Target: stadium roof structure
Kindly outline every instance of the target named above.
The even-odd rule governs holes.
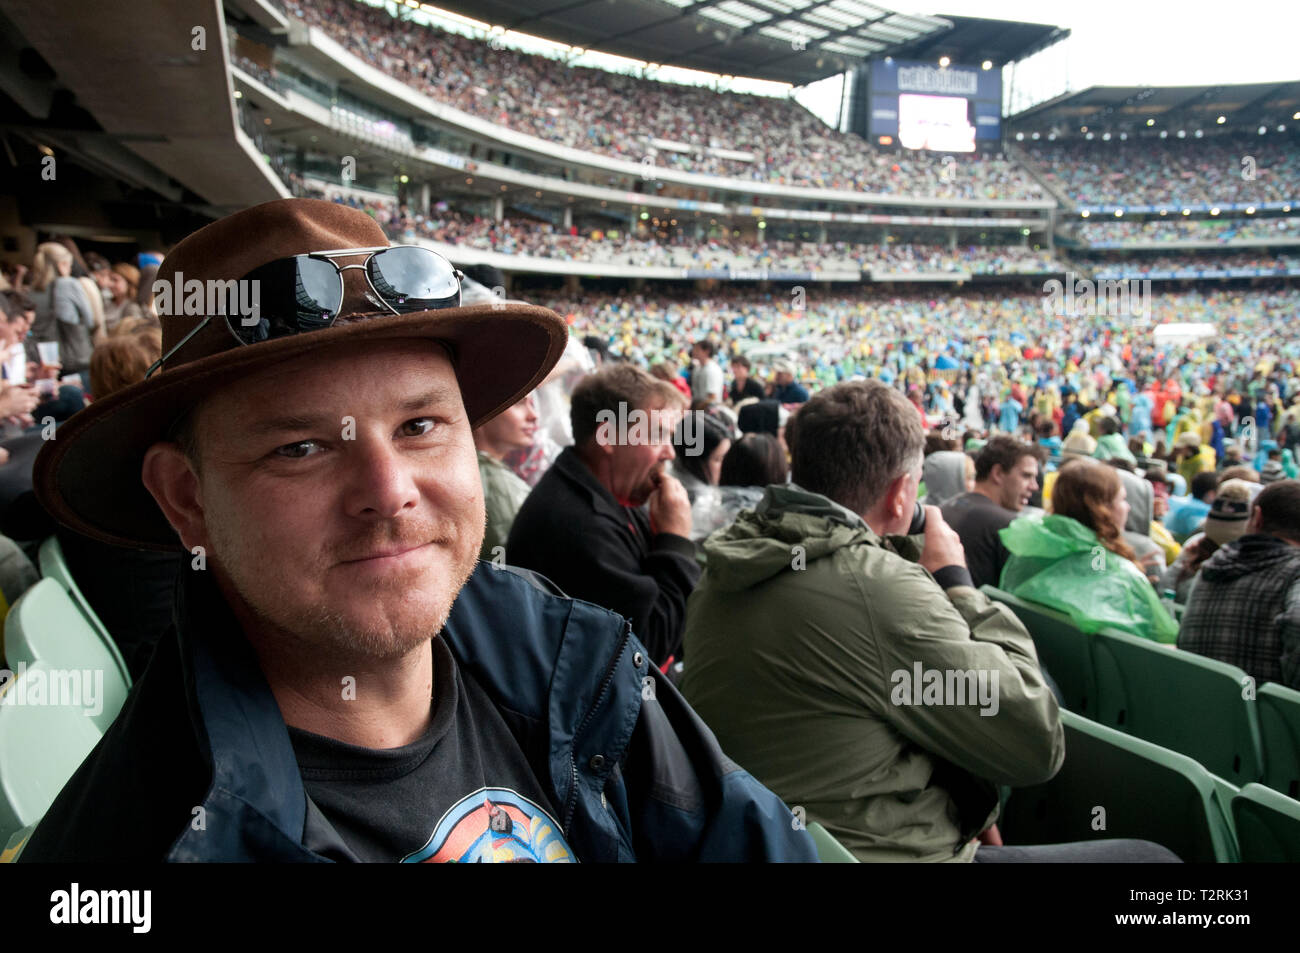
[[[1131,86],[1096,86],[1074,93],[1068,93],[1025,110],[1007,119],[1007,131],[1065,138],[1124,133],[1130,136],[1158,136],[1181,130],[1190,136],[1200,129],[1203,133],[1255,131],[1259,127],[1294,126],[1293,116],[1300,110],[1300,80],[1271,83],[1153,87]]]
[[[864,0],[559,0],[435,0],[438,7],[482,21],[565,44],[659,64],[728,75],[805,85],[885,56],[919,59],[949,55],[955,62],[993,61],[998,67],[1067,37],[1070,31],[1048,26],[959,17],[904,14]]]

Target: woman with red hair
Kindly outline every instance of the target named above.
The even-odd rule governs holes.
[[[1088,633],[1109,627],[1165,643],[1174,643],[1179,627],[1162,604],[1122,535],[1129,508],[1121,479],[1113,467],[1088,457],[1068,461],[1060,470],[1051,493],[1051,515],[1041,518],[1021,517],[998,534],[1011,554],[1000,579],[1000,588],[1019,597],[1067,613],[1077,627]]]

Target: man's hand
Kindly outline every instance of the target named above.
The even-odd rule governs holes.
[[[655,478],[655,488],[649,496],[649,512],[652,525],[657,533],[669,533],[689,538],[692,531],[691,506],[688,494],[679,480],[667,473],[660,471]]]
[[[0,417],[19,416],[28,414],[32,410],[40,403],[40,397],[30,385],[13,385],[4,388],[0,393]]]
[[[46,364],[29,361],[27,365],[28,370],[27,375],[29,380],[57,380],[62,367],[61,363],[50,364]]]
[[[924,535],[924,545],[919,561],[920,565],[932,574],[949,566],[967,566],[964,549],[959,536],[944,520],[940,508],[933,506],[926,506],[926,519]]]

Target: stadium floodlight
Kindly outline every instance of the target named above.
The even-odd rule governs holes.
[[[1040,139],[1040,133],[1034,132],[1032,135],[1032,139],[1036,141]],[[1049,139],[1054,139],[1055,135],[1053,134],[1049,136]]]
[[[1203,137],[1203,130],[1197,129],[1194,134],[1195,138],[1199,138]]]
[[[399,182],[403,184],[409,183],[409,176],[406,174],[401,174],[399,177]]]
[[[238,99],[242,99],[243,95],[241,90],[235,90],[233,94],[233,98]]]
[[[1080,131],[1083,133],[1087,133],[1089,128],[1085,125],[1080,127]]]
[[[1087,141],[1088,140],[1093,140],[1095,137],[1093,133],[1089,132],[1086,136]]]
[[[1162,208],[1159,213],[1162,216],[1166,216],[1168,212],[1168,210]]]
[[[1224,124],[1226,121],[1226,117],[1221,115],[1217,117],[1216,122],[1218,124]]]
[[[766,229],[767,226],[765,221],[760,220],[757,224],[757,228],[761,229]]]
[[[1182,211],[1182,215],[1185,216],[1189,216],[1190,214],[1190,209],[1186,208],[1185,207]]]
[[[1145,124],[1149,127],[1154,126],[1155,122],[1154,118],[1148,118]]]
[[[1300,120],[1300,111],[1298,111],[1293,114],[1292,119],[1295,120]]]
[[[1261,125],[1257,130],[1258,134],[1262,136],[1266,134],[1267,130],[1266,126]]]
[[[1122,208],[1117,208],[1114,213],[1115,217],[1119,218],[1123,216],[1124,213]]]
[[[982,69],[986,71],[993,69],[993,64],[991,60],[986,60],[982,62]]]
[[[1284,124],[1279,124],[1275,130],[1280,133],[1285,131],[1286,127]]]
[[[1186,130],[1179,130],[1177,133],[1177,137],[1181,139],[1186,137]]]
[[[1291,213],[1291,207],[1289,204],[1283,206],[1282,211],[1285,213]]]
[[[1016,132],[1016,141],[1024,141],[1024,132]]]
[[[1254,206],[1248,206],[1245,211],[1247,215],[1253,215],[1256,210]]]
[[[1211,216],[1216,216],[1220,214],[1220,209],[1217,207],[1213,207],[1210,211]]]
[[[1167,130],[1161,130],[1159,134],[1160,139],[1166,139],[1168,134]]]
[[[1126,141],[1127,139],[1127,133],[1123,131],[1120,135],[1120,140],[1122,141]]]
[[[939,60],[939,66],[945,68],[949,66],[951,62],[949,56],[942,56]]]
[[[1103,141],[1110,141],[1111,137],[1111,133],[1107,132],[1102,135]]]
[[[1090,214],[1089,210],[1085,209],[1080,212],[1082,218],[1088,218]]]

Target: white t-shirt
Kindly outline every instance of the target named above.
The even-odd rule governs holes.
[[[692,397],[697,400],[711,396],[721,401],[724,391],[724,379],[722,369],[715,360],[710,360],[694,370],[691,376]]]

